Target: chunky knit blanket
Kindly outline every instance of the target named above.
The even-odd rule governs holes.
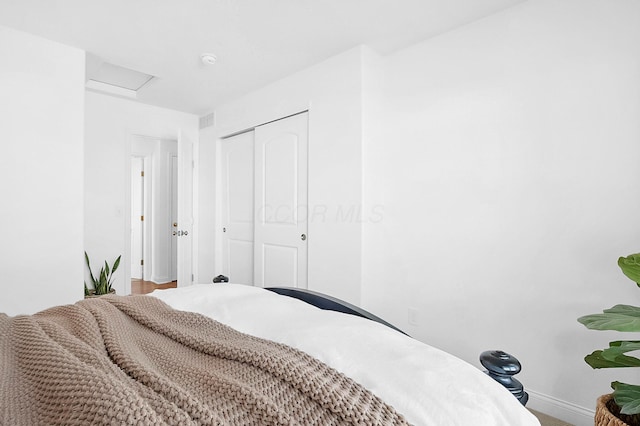
[[[83,425],[87,424],[196,425],[202,424],[225,425],[335,425],[348,424],[371,425],[392,425],[407,424],[402,416],[363,387],[305,353],[286,346],[247,335],[199,314],[174,310],[156,298],[145,296],[106,296],[46,310],[34,315],[10,317],[0,313],[0,425]]]

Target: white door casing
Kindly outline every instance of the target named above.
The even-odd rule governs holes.
[[[254,131],[250,131],[227,138],[221,141],[221,180],[222,228],[223,264],[222,273],[230,278],[230,282],[253,285],[254,271]]]
[[[307,263],[308,169],[307,165],[308,145],[308,114],[304,113],[255,127],[255,213],[254,236],[254,285],[263,287],[268,286],[285,286],[307,288]]]
[[[193,249],[192,245],[193,223],[193,142],[179,132],[178,139],[178,192],[177,197],[178,201],[177,240],[177,283],[178,287],[188,286],[192,284],[193,273],[192,256]]]
[[[144,213],[144,174],[144,157],[133,156],[131,159],[131,278],[144,279],[143,270],[142,259],[144,259],[143,252],[143,241],[144,229],[142,220]]]
[[[177,232],[178,230],[178,198],[178,155],[170,155],[170,161],[171,165],[170,172],[171,175],[170,180],[171,183],[170,192],[171,210],[170,219],[168,230],[171,239],[170,248],[170,260],[169,258],[170,270],[169,276],[172,281],[177,280],[177,264],[178,248],[177,250],[178,240]]]

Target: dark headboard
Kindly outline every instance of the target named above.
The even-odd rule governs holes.
[[[309,290],[289,287],[269,287],[265,289],[282,295],[292,297],[303,301],[321,309],[334,311],[359,316],[380,323],[406,335],[406,333],[389,323],[365,310],[354,305],[331,296]]]

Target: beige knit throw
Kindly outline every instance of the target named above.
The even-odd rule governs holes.
[[[273,342],[246,335],[202,315],[174,310],[156,298],[145,296],[107,296],[50,309],[30,316],[9,317],[0,313],[0,425],[69,425],[102,424],[184,425],[201,424],[228,425],[337,425],[341,424],[384,425],[407,424],[402,416],[357,383],[301,351]]]

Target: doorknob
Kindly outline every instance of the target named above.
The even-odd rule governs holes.
[[[177,234],[176,230],[175,232],[174,230],[172,233],[173,236],[176,236]]]
[[[175,227],[177,227],[177,222],[173,222],[172,226]]]
[[[306,234],[302,233],[304,234],[301,234],[301,240],[304,241],[308,238],[307,237]]]

